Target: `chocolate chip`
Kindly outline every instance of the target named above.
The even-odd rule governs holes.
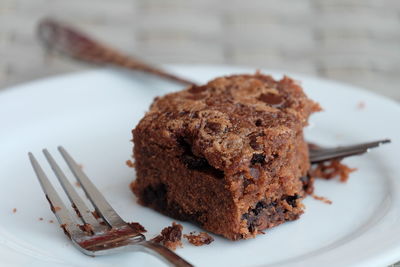
[[[185,154],[182,157],[182,159],[184,163],[188,169],[196,170],[200,170],[207,167],[208,165],[208,163],[206,159],[201,157],[197,157],[193,155]]]
[[[263,201],[259,201],[258,203],[257,201],[256,207],[252,210],[253,212],[256,216],[260,214],[263,209],[267,208],[267,206],[265,202]]]
[[[167,188],[165,184],[161,183],[157,185],[150,185],[148,186],[143,190],[141,199],[142,199],[145,205],[152,205],[161,210],[165,209],[166,205],[166,198]]]
[[[254,153],[251,160],[251,164],[254,165],[258,163],[262,164],[263,162],[264,164],[266,156],[263,154],[259,154],[255,153],[255,155]]]
[[[288,204],[292,206],[293,207],[297,207],[297,202],[296,200],[300,198],[300,196],[296,194],[297,195],[289,196],[285,196],[284,198]]]
[[[189,90],[190,93],[195,94],[201,93],[205,91],[206,89],[207,91],[207,87],[205,86],[197,86],[193,85]]]
[[[262,126],[262,120],[261,119],[257,119],[255,122],[255,125],[258,127]]]
[[[242,219],[248,220],[247,221],[247,225],[248,229],[250,232],[254,232],[256,228],[260,225],[259,218],[261,214],[263,211],[272,207],[276,207],[277,203],[273,201],[273,202],[268,203],[264,200],[260,200],[262,201],[257,202],[254,208],[248,209],[250,210],[246,213],[242,215]]]
[[[220,123],[214,122],[207,122],[205,126],[205,128],[210,130],[212,132],[216,133],[220,132],[222,127]]]
[[[249,145],[250,145],[252,149],[257,150],[262,150],[264,146],[263,145],[263,144],[258,142],[258,137],[265,135],[262,133],[255,133],[257,132],[253,133],[249,136]]]
[[[278,94],[268,93],[264,94],[262,94],[257,98],[260,100],[266,103],[267,104],[277,108],[281,106],[284,102],[284,98]]]
[[[251,184],[253,184],[253,182],[249,179],[244,178],[243,183],[243,187],[245,188]]]
[[[183,154],[181,155],[181,159],[182,161],[188,169],[193,170],[202,171],[200,172],[208,173],[212,175],[216,178],[221,180],[224,176],[224,172],[210,165],[206,158],[197,156],[193,154],[191,146],[188,141],[187,141],[183,138],[181,137],[177,139],[177,143],[180,145],[183,150]]]
[[[189,111],[180,111],[178,115],[180,116],[184,116],[190,113]]]
[[[256,226],[254,221],[252,221],[252,223],[251,221],[249,225],[248,223],[248,228],[249,232],[253,233],[255,230]]]

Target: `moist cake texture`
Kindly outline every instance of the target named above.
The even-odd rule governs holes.
[[[303,130],[311,113],[320,110],[318,105],[307,97],[298,83],[291,78],[285,77],[280,80],[275,80],[270,76],[257,73],[253,75],[236,75],[217,78],[202,86],[192,86],[182,91],[165,95],[155,99],[147,113],[133,131],[135,165],[137,177],[131,186],[140,203],[177,219],[195,222],[203,228],[232,240],[251,238],[263,230],[298,218],[303,212],[302,200],[305,196],[307,188],[312,188],[312,179],[306,178],[309,167],[308,148],[303,136]]]

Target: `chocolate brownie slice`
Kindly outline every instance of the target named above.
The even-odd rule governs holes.
[[[236,75],[218,78],[202,86],[192,86],[183,91],[172,93],[154,100],[149,111],[133,131],[135,165],[137,177],[131,186],[140,203],[177,219],[195,222],[207,230],[233,240],[253,237],[263,230],[298,218],[303,212],[302,198],[306,195],[304,178],[310,166],[308,159],[308,147],[303,137],[303,130],[311,113],[319,110],[318,104],[308,99],[297,82],[287,77],[277,81],[270,76],[257,73],[253,75]]]

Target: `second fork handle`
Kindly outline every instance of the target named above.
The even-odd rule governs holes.
[[[135,244],[135,245],[139,246],[141,251],[148,253],[157,257],[162,260],[170,266],[183,267],[193,267],[193,265],[189,263],[185,260],[167,248],[166,247],[154,242],[149,241],[145,241]]]
[[[82,32],[56,20],[48,18],[41,21],[38,27],[38,36],[48,49],[52,49],[69,56],[86,62],[98,64],[107,64],[151,74],[177,82],[186,85],[195,85],[195,83],[189,80],[167,72],[135,58],[124,54],[115,49],[95,40]]]

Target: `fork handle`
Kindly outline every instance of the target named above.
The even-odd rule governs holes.
[[[181,267],[193,267],[193,265],[189,263],[185,260],[167,248],[166,247],[154,242],[149,241],[146,241],[135,244],[135,245],[139,246],[139,250],[143,252],[148,253],[157,257],[163,261],[170,266]]]
[[[107,64],[147,73],[174,81],[186,85],[194,85],[195,83],[191,81],[167,72],[135,58],[124,54],[93,39],[79,31],[55,20],[47,18],[41,21],[38,27],[38,36],[47,48],[55,50],[76,59],[90,63],[99,64]]]

